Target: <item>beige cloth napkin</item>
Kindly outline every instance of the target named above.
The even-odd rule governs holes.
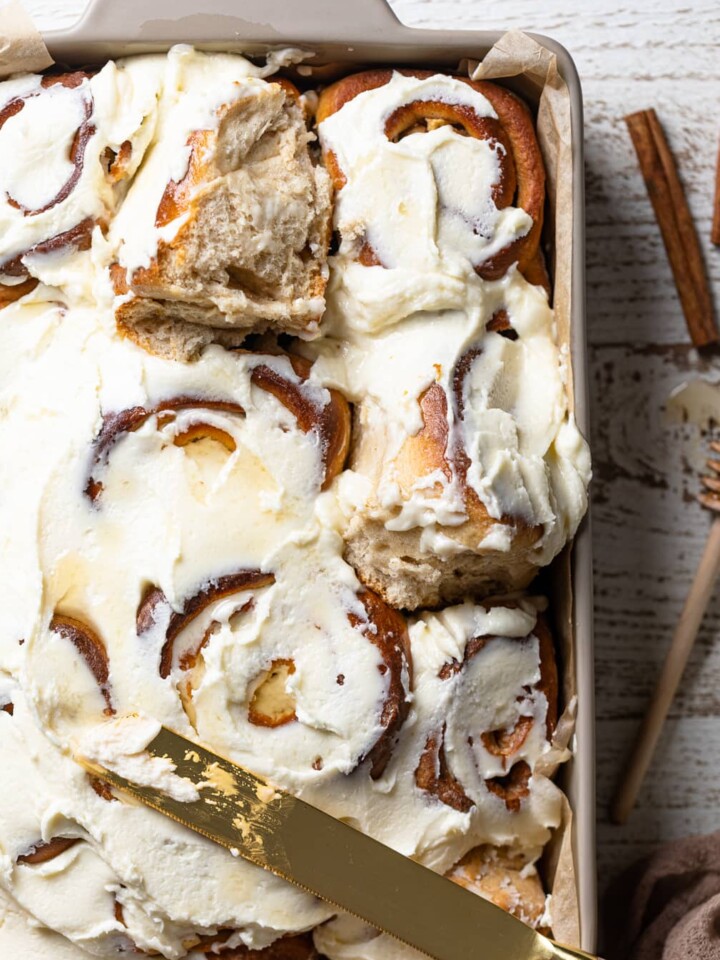
[[[678,840],[663,847],[650,857],[632,868],[612,886],[605,900],[605,942],[604,955],[610,960],[720,960],[720,832],[711,835]]]

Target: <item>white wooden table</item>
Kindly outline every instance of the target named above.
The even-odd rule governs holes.
[[[598,765],[599,863],[601,887],[624,866],[661,840],[720,828],[720,651],[720,595],[713,602],[638,807],[626,828],[610,826],[605,812],[622,758],[637,726],[700,555],[709,520],[694,500],[700,436],[697,427],[666,424],[661,410],[672,388],[701,370],[709,379],[720,380],[720,355],[702,360],[690,346],[670,273],[624,123],[624,114],[654,104],[677,154],[720,307],[720,252],[709,245],[713,171],[720,117],[720,6],[712,0],[587,0],[583,3],[561,0],[391,0],[399,16],[408,24],[454,28],[523,28],[545,33],[564,43],[575,59],[583,82],[586,110],[590,356],[593,389],[594,503]],[[84,0],[24,0],[40,29],[70,25],[84,6]]]

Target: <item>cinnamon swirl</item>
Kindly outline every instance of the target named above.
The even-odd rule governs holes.
[[[348,187],[348,205],[358,212],[352,195],[372,188],[373,177],[386,176],[398,152],[422,158],[432,169],[438,204],[435,237],[440,255],[446,251],[468,256],[480,278],[497,281],[515,262],[523,272],[537,262],[545,196],[545,170],[529,108],[511,92],[495,84],[415,70],[397,70],[372,70],[346,77],[320,92],[317,114],[326,164],[339,194],[341,243],[359,244],[356,257],[362,265],[395,267],[408,263],[417,267],[415,244],[409,249],[402,244],[410,232],[429,212],[421,208],[413,214],[419,199],[410,189],[410,177],[393,184],[397,204],[388,210],[378,210],[348,230],[343,215],[344,189]],[[378,170],[359,170],[363,152],[379,148]],[[358,124],[365,143],[342,135],[353,124]],[[359,96],[385,87],[385,96],[366,95],[354,108],[350,105]],[[384,230],[384,217],[394,226],[404,219],[403,237],[397,229]],[[327,121],[343,110],[336,124]]]
[[[0,82],[0,151],[3,157],[3,188],[0,198],[0,306],[17,299],[32,291],[38,282],[71,290],[86,297],[91,295],[88,257],[79,259],[74,255],[89,250],[94,229],[105,230],[144,155],[154,128],[156,99],[160,83],[160,64],[142,58],[117,64],[109,63],[96,74],[81,71],[45,75],[23,75]]]

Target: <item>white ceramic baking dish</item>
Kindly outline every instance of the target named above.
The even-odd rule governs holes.
[[[299,46],[316,52],[312,63],[335,62],[362,65],[378,64],[456,67],[462,57],[480,59],[501,36],[499,31],[444,31],[410,28],[400,23],[383,0],[203,0],[202,4],[194,0],[92,0],[83,18],[71,29],[49,32],[43,37],[54,59],[77,66],[129,54],[164,51],[177,42],[193,43],[203,49],[263,54],[270,47]],[[596,935],[594,701],[592,626],[592,574],[590,524],[587,517],[575,540],[572,558],[572,605],[575,639],[574,672],[579,707],[573,760],[565,767],[563,779],[574,812],[573,840],[583,949],[594,950]],[[583,166],[583,113],[581,87],[572,58],[562,46],[550,39],[534,34],[534,39],[556,54],[558,67],[569,89],[571,105],[573,224],[571,298],[571,343],[576,419],[583,434],[589,435],[586,359],[584,179]],[[532,102],[532,91],[522,90],[526,98]]]

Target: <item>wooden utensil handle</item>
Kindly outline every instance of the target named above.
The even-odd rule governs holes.
[[[611,819],[620,825],[625,822],[633,808],[656,747],[658,739],[684,670],[720,571],[720,516],[714,521],[690,591],[677,626],[650,704],[639,732],[611,809]]]

